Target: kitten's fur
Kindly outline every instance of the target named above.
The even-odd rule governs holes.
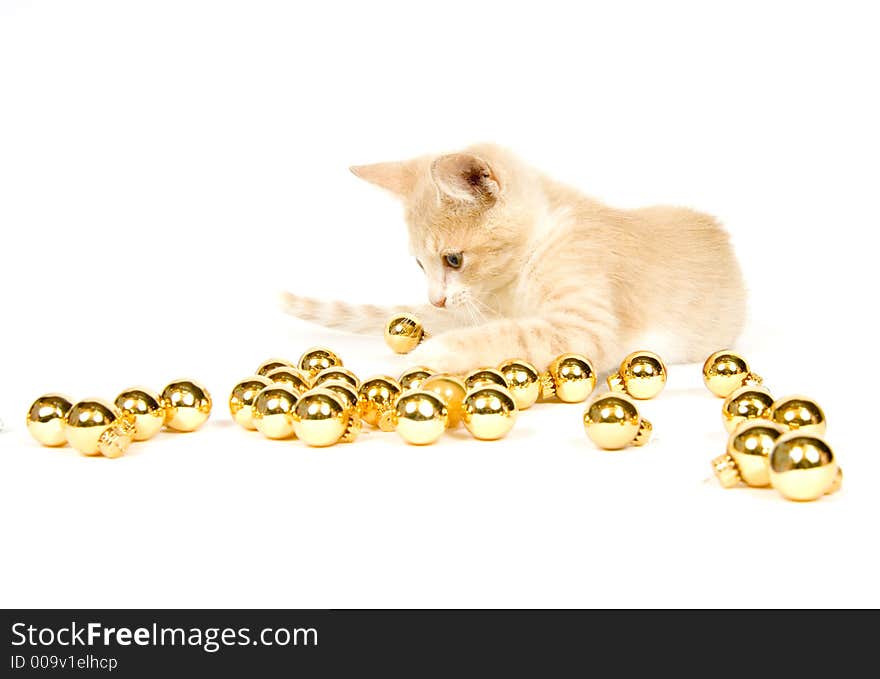
[[[745,294],[741,273],[726,233],[712,217],[685,208],[660,206],[631,210],[610,208],[536,171],[499,146],[479,144],[459,153],[353,167],[352,173],[393,193],[404,203],[411,250],[424,266],[430,299],[437,303],[446,297],[446,309],[432,306],[384,308],[318,300],[285,294],[284,305],[291,314],[323,325],[361,333],[379,333],[395,311],[406,309],[418,315],[432,336],[410,355],[412,362],[452,373],[494,364],[509,358],[526,358],[542,370],[560,352],[578,352],[590,358],[599,372],[611,369],[624,355],[636,349],[652,349],[670,362],[699,361],[713,351],[733,344],[744,322]],[[442,258],[448,252],[463,252],[461,269],[450,268]]]

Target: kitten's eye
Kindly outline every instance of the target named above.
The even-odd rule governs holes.
[[[444,261],[446,265],[454,269],[460,268],[463,262],[463,253],[449,253],[444,256]]]
[[[417,263],[421,270],[424,271],[424,267],[422,263],[419,259],[417,259]]]

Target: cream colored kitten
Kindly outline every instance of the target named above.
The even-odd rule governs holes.
[[[685,208],[659,207],[625,210],[608,207],[536,171],[499,146],[479,144],[458,153],[353,167],[354,174],[395,194],[404,205],[411,249],[425,273],[431,306],[387,308],[317,300],[285,293],[284,304],[290,314],[328,326],[361,333],[380,333],[394,311],[407,309],[419,316],[432,336],[410,355],[412,362],[452,373],[495,364],[509,358],[526,358],[542,370],[558,353],[575,352],[588,356],[600,372],[613,368],[622,357],[636,349],[652,349],[670,362],[696,361],[734,342],[744,322],[745,293],[740,270],[724,229],[711,217]]]

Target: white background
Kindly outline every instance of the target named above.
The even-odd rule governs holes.
[[[878,483],[875,326],[878,134],[876,20],[863,3],[742,3],[712,10],[703,3],[630,4],[453,2],[434,3],[96,2],[5,2],[0,2],[0,218],[2,238],[0,412],[8,429],[0,435],[0,605],[126,607],[615,606],[879,606]],[[507,440],[481,444],[460,432],[429,448],[406,447],[394,434],[368,433],[355,445],[313,451],[296,442],[271,442],[233,426],[225,404],[230,386],[268,356],[296,357],[307,345],[329,344],[360,374],[398,372],[406,365],[376,337],[353,338],[285,318],[274,305],[278,289],[369,302],[423,301],[422,275],[407,254],[401,212],[392,199],[348,174],[348,165],[453,149],[481,139],[508,145],[539,167],[614,205],[687,204],[719,215],[731,232],[752,293],[750,327],[738,345],[775,393],[805,392],[823,403],[829,422],[828,436],[847,475],[843,492],[811,504],[788,503],[771,490],[723,490],[711,479],[709,460],[724,450],[719,402],[702,387],[698,366],[673,366],[667,391],[642,409],[656,427],[652,445],[617,453],[597,451],[582,434],[580,405],[542,405],[524,413]],[[196,434],[162,434],[117,460],[83,458],[69,448],[44,449],[29,439],[23,421],[29,401],[46,390],[111,398],[126,385],[144,383],[157,388],[180,374],[203,380],[216,398],[213,418]]]

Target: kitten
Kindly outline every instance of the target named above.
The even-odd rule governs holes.
[[[286,293],[282,302],[290,314],[322,325],[360,333],[381,333],[394,311],[407,310],[419,316],[431,337],[408,356],[412,362],[455,374],[511,358],[526,358],[542,370],[560,352],[586,354],[600,373],[612,369],[630,350],[654,350],[670,363],[700,361],[711,352],[734,343],[745,319],[745,292],[741,272],[725,231],[713,217],[684,208],[659,206],[630,210],[610,208],[536,171],[499,146],[478,144],[458,153],[352,167],[352,173],[393,193],[404,205],[411,249],[425,273],[431,306],[387,308],[317,300]]]

